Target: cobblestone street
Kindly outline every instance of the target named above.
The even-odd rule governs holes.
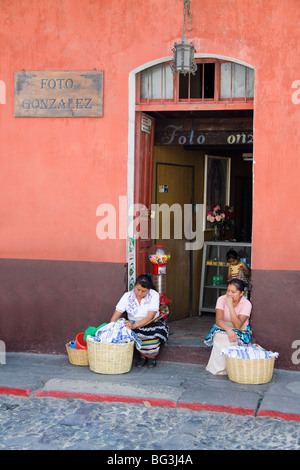
[[[86,402],[78,399],[39,398],[33,397],[25,398],[2,395],[0,399],[0,450],[132,450],[136,451],[149,450],[156,451],[187,450],[233,450],[237,449],[252,450],[300,450],[300,422],[282,420],[278,418],[245,416],[204,411],[193,411],[185,409],[164,407],[151,407],[147,404],[97,403]]]

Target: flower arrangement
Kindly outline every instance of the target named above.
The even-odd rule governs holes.
[[[222,211],[219,205],[218,205],[214,207],[213,210],[208,212],[207,219],[212,225],[214,227],[221,227],[225,222],[225,212]]]
[[[220,228],[224,225],[225,225],[227,229],[233,226],[234,220],[234,215],[233,210],[229,206],[225,206],[224,212],[219,205],[216,205],[213,209],[213,210],[208,212],[207,219],[212,225],[212,227],[215,227]]]

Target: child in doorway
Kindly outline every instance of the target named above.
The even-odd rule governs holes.
[[[240,279],[245,282],[246,285],[249,290],[250,279],[249,278],[250,274],[250,270],[249,269],[244,262],[240,261],[238,253],[234,250],[230,249],[226,254],[227,260],[229,264],[228,271],[228,281],[232,280],[233,279]]]

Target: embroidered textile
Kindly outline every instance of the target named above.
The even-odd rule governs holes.
[[[159,295],[157,291],[150,289],[146,295],[141,300],[140,305],[137,300],[135,290],[133,290],[124,294],[123,295],[116,306],[116,310],[122,313],[127,312],[128,319],[132,322],[136,321],[136,322],[146,317],[149,311],[153,311],[156,312],[155,316],[158,317],[159,315]]]
[[[221,354],[231,358],[252,359],[265,359],[273,357],[277,357],[280,355],[276,352],[268,351],[264,349],[251,346],[233,346],[229,348],[222,348]]]
[[[134,330],[140,339],[144,340],[149,339],[147,340],[158,338],[163,342],[166,342],[168,338],[169,332],[169,328],[166,320],[162,318],[162,319],[140,328],[137,328]]]
[[[144,355],[145,356],[150,356],[152,357],[158,355],[160,348],[160,339],[158,338],[150,340],[143,340],[142,343],[141,349],[139,350],[140,354]]]
[[[233,328],[233,331],[237,334],[238,340],[238,344],[241,346],[247,345],[247,344],[251,343],[251,329],[249,324],[244,332]],[[224,330],[220,328],[215,324],[214,324],[204,341],[205,345],[210,347],[213,346],[213,341],[214,337],[217,332],[226,334],[225,330]]]
[[[116,322],[112,322],[105,325],[98,329],[95,336],[88,335],[87,339],[97,342],[112,343],[122,343],[126,342],[135,341],[137,349],[140,349],[142,342],[135,332],[125,326],[125,320],[122,318]]]

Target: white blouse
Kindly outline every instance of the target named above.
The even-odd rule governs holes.
[[[155,311],[156,313],[154,317],[155,319],[159,314],[159,309],[160,299],[159,294],[157,291],[150,289],[146,295],[146,296],[141,299],[140,305],[136,297],[135,290],[133,290],[124,294],[116,306],[116,310],[122,313],[126,311],[128,316],[128,320],[132,322],[136,322],[146,317],[150,311]]]

